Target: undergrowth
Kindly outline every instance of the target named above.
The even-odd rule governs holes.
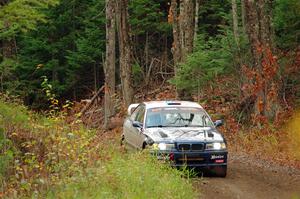
[[[71,124],[64,122],[64,114],[58,114],[54,117],[46,117],[29,111],[21,105],[0,100],[0,168],[1,186],[0,195],[9,198],[124,198],[186,198],[184,197],[194,198],[195,194],[191,184],[188,179],[182,177],[183,173],[158,162],[144,153],[125,154],[116,146],[115,139],[107,139],[102,132],[87,129],[81,125],[81,120],[76,120]],[[113,134],[116,132],[105,132]]]
[[[300,144],[300,137],[296,127],[299,125],[299,120],[295,121],[293,118],[291,121],[285,124],[281,127],[277,128],[270,126],[266,126],[262,129],[252,129],[248,128],[240,129],[239,131],[227,136],[229,141],[230,151],[241,152],[258,157],[272,162],[273,161],[279,163],[283,165],[289,165],[300,169],[300,155],[299,150]]]
[[[152,158],[146,153],[138,153],[127,155],[119,153],[114,153],[109,162],[98,162],[97,167],[86,170],[76,177],[69,179],[65,186],[64,181],[52,191],[48,193],[47,198],[184,198],[188,196],[188,198],[195,198],[195,194],[188,180],[181,177],[182,173],[163,164],[158,164],[156,160]]]
[[[285,128],[288,133],[288,136],[291,144],[290,144],[288,148],[291,154],[293,154],[300,162],[300,109],[298,109],[294,114],[290,121],[288,122],[284,128]]]

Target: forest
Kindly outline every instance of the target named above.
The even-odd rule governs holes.
[[[186,171],[176,171],[156,163],[144,154],[126,154],[116,146],[127,107],[133,103],[152,100],[187,100],[199,102],[216,119],[223,119],[225,123],[221,130],[227,137],[231,151],[243,151],[250,155],[260,154],[261,158],[300,169],[300,134],[299,115],[300,93],[300,0],[100,0],[0,0],[0,197],[15,198],[32,197],[45,198],[141,198],[158,197],[175,198],[167,194],[176,188],[177,198],[183,198],[186,193],[193,198],[198,197],[194,183],[181,175],[191,175]],[[166,174],[160,180],[165,183],[164,188],[155,187],[155,183],[162,174]],[[150,180],[140,187],[139,174]],[[130,161],[142,160],[132,168]],[[147,186],[154,186],[153,192],[147,192]],[[128,173],[133,168],[133,173],[121,177],[120,173]],[[100,185],[99,191],[92,191]]]

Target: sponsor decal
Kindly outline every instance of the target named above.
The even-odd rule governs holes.
[[[224,157],[224,155],[212,155],[211,157],[212,161],[214,159],[223,159]]]

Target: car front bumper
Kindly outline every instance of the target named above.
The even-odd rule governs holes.
[[[227,164],[227,157],[228,153],[225,149],[221,151],[211,151],[191,152],[187,152],[171,151],[167,152],[159,151],[155,153],[152,152],[152,154],[155,154],[159,160],[163,160],[168,161],[170,162],[172,166],[177,167],[185,167],[183,166],[191,167],[208,168],[218,166],[226,166]]]

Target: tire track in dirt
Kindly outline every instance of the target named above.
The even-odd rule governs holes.
[[[208,177],[200,178],[195,178],[193,183],[195,187],[201,194],[200,198],[209,199],[219,198],[232,199],[253,199],[257,198],[268,199],[281,199],[300,198],[300,171],[289,167],[286,167],[273,164],[244,155],[233,155],[229,160],[227,178]]]

